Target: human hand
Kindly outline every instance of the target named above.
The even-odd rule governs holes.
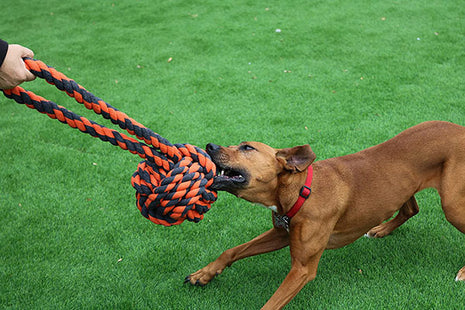
[[[14,44],[8,45],[8,50],[3,63],[0,69],[0,89],[10,89],[26,81],[31,81],[35,79],[35,76],[28,70],[27,70],[24,62],[22,58],[27,57],[33,58],[34,54],[31,50],[27,48],[20,45]]]

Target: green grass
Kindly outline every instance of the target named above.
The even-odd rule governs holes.
[[[93,93],[175,143],[189,143],[203,147],[209,142],[229,145],[245,140],[258,140],[279,148],[310,143],[319,160],[351,153],[386,140],[406,128],[426,120],[445,120],[465,125],[465,7],[461,1],[339,1],[190,1],[176,0],[59,1],[15,0],[14,6],[2,0],[2,38],[12,43],[20,43],[34,50],[38,58],[68,75]],[[203,289],[182,284],[184,277],[217,257],[225,249],[247,241],[271,227],[269,212],[223,192],[200,224],[187,223],[170,229],[154,225],[138,213],[130,180],[140,158],[77,131],[2,97],[0,103],[0,309],[70,309],[93,308],[120,309],[259,309],[274,292],[290,269],[288,249],[239,261]],[[465,237],[445,221],[436,192],[426,191],[418,195],[420,214],[383,240],[362,239],[344,248],[323,253],[318,276],[299,293],[286,309],[464,309],[465,285],[453,281],[457,271],[465,264]],[[102,121],[44,82],[35,80],[24,87],[97,121]]]

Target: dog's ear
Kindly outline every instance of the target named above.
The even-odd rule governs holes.
[[[308,168],[314,160],[315,160],[316,156],[309,145],[304,145],[302,146],[297,146],[292,148],[280,149],[276,152],[276,157],[278,161],[282,166],[286,170],[294,172],[299,172],[303,171]]]

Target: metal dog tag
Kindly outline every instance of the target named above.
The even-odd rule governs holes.
[[[283,228],[287,230],[289,233],[289,228],[290,220],[288,216],[284,215],[282,216],[275,212],[273,212],[274,224],[275,227],[278,228]]]

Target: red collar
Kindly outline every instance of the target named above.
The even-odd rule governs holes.
[[[286,215],[289,219],[290,220],[300,209],[306,200],[310,196],[311,192],[311,187],[313,176],[313,167],[311,164],[308,168],[308,172],[305,184],[300,190],[299,196],[296,202],[293,206],[286,214]]]

